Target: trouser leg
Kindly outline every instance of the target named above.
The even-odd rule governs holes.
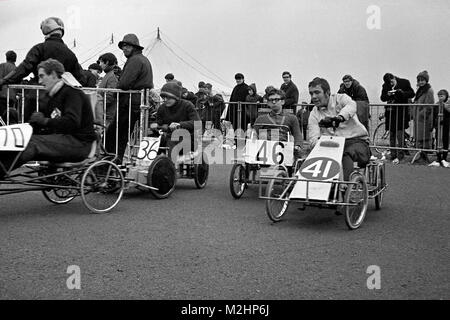
[[[347,139],[345,144],[343,156],[342,161],[343,168],[344,180],[348,180],[350,175],[353,170],[353,166],[354,162],[357,162],[359,167],[363,168],[369,163],[370,159],[371,152],[370,151],[369,144],[365,141],[358,139]]]

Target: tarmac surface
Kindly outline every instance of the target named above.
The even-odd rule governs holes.
[[[0,226],[0,299],[450,299],[450,169],[407,164],[395,166],[388,164],[386,174],[388,185],[381,211],[376,211],[373,199],[369,203],[369,210],[361,229],[349,232],[342,216],[336,216],[332,210],[312,208],[300,212],[293,203],[282,222],[272,224],[265,212],[264,200],[259,200],[257,186],[250,186],[240,200],[233,199],[227,187],[231,165],[211,165],[209,181],[205,189],[197,191],[192,180],[179,180],[176,190],[167,200],[156,200],[149,194],[133,189],[128,190],[119,204],[110,214],[89,214],[80,198],[61,206],[48,203],[39,191],[1,197]],[[67,270],[72,264],[80,267],[81,289],[69,290],[66,283],[70,275]],[[379,266],[381,289],[368,289],[368,266]]]

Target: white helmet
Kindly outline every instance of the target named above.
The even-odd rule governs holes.
[[[51,33],[56,30],[61,30],[62,34],[63,37],[64,33],[64,24],[62,20],[56,17],[50,17],[42,21],[42,22],[40,27],[44,35],[47,35]]]

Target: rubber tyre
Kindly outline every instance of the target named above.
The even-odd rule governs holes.
[[[383,188],[385,185],[385,173],[384,168],[383,166],[379,166],[379,170],[377,174],[377,184],[379,188]],[[376,210],[380,210],[382,206],[383,198],[383,192],[380,192],[375,198],[375,206]]]
[[[368,202],[368,189],[367,184],[363,175],[359,174],[352,174],[350,182],[355,182],[359,185],[349,184],[345,193],[344,199],[345,203],[354,203],[357,201],[361,204],[358,206],[345,206],[345,221],[349,229],[352,230],[356,229],[360,227],[364,219],[367,212]]]
[[[385,145],[389,146],[390,144],[390,135],[389,131],[385,129],[385,122],[381,122],[376,128],[373,134],[372,141],[372,145],[375,145],[374,146],[378,144],[380,146],[380,141],[384,142],[381,145]],[[378,148],[375,147],[374,150],[375,150],[377,154],[381,155],[385,152],[387,153],[390,149]]]
[[[209,164],[205,162],[204,155],[202,155],[202,163],[200,164],[194,164],[194,180],[195,184],[198,189],[202,189],[206,186],[209,174]]]
[[[58,195],[56,192],[63,191],[65,191],[65,189],[61,189],[53,188],[52,189],[44,190],[42,190],[42,192],[45,198],[50,202],[54,204],[64,204],[68,203],[74,199],[76,197],[74,196],[66,197]]]
[[[241,198],[245,190],[246,186],[246,171],[244,165],[239,163],[235,163],[237,164],[234,164],[230,173],[229,184],[230,191],[232,196],[236,199],[237,199]]]
[[[289,205],[289,201],[282,201],[266,199],[266,212],[269,218],[274,222],[279,222],[284,215],[287,211]],[[270,180],[268,184],[266,189],[266,193],[267,197],[275,197],[280,195],[288,185],[288,181],[284,181]],[[288,176],[287,172],[283,171],[279,171],[274,174],[275,177],[287,178]],[[289,192],[285,195],[285,196],[289,196]]]
[[[151,194],[157,199],[164,199],[170,196],[170,194],[174,191],[177,179],[177,175],[175,166],[170,158],[165,155],[161,154],[156,157],[151,164],[148,169],[147,180],[147,185],[151,187],[158,188],[157,190],[150,189]]]

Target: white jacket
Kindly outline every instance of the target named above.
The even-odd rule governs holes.
[[[356,102],[351,99],[347,94],[331,94],[328,105],[326,109],[320,110],[315,106],[310,114],[308,122],[308,134],[311,147],[314,146],[321,135],[334,136],[339,136],[347,138],[360,138],[369,142],[369,135],[364,125],[360,122],[356,113]],[[345,121],[340,124],[336,131],[332,128],[323,128],[319,127],[319,121],[327,117],[335,117],[339,115],[344,117]]]

